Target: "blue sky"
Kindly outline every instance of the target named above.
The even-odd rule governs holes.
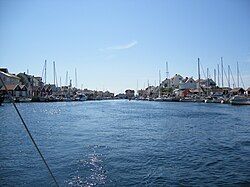
[[[41,0],[0,0],[0,66],[7,67],[12,73],[25,72],[28,68],[30,73],[41,76],[44,60],[47,59],[48,63],[47,70],[48,80],[53,84],[52,62],[56,61],[57,74],[64,85],[67,70],[74,83],[74,68],[77,68],[78,78],[78,88],[82,83],[84,88],[97,89],[101,90],[106,89],[116,92],[122,92],[127,88],[137,89],[137,79],[140,89],[149,81],[153,86],[158,80],[158,71],[161,70],[162,80],[165,76],[165,62],[168,61],[171,76],[178,73],[184,76],[190,76],[197,77],[197,58],[200,57],[203,68],[209,68],[213,78],[213,70],[220,61],[220,57],[224,57],[224,66],[231,65],[232,72],[236,72],[236,62],[239,61],[240,69],[245,86],[250,86],[250,2],[246,0],[230,0],[176,1],[158,0],[154,1],[140,0],[105,0],[99,1],[89,0],[59,1]]]

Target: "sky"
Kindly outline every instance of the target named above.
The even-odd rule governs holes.
[[[77,86],[90,89],[109,90],[116,93],[122,92],[126,89],[133,89],[142,88],[148,84],[153,85],[158,84],[160,71],[162,80],[166,78],[166,60],[168,63],[169,73],[171,77],[177,73],[184,77],[189,76],[197,77],[197,60],[199,56],[204,72],[208,67],[212,78],[214,69],[220,62],[222,56],[226,73],[229,64],[236,80],[236,64],[238,60],[241,77],[242,77],[245,87],[250,87],[250,0],[175,0],[171,1],[163,0],[69,0],[0,0],[0,67],[7,67],[11,73],[28,72],[37,76],[42,76],[44,61],[47,60],[47,82],[53,83],[53,61],[55,61],[58,84],[61,76],[61,83],[65,86],[66,70],[75,85],[74,73],[77,68]]]

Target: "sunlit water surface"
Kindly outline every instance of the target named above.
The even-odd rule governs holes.
[[[250,106],[240,107],[218,104],[172,103],[137,101],[95,101],[91,102],[39,103],[22,103],[17,105],[21,113],[53,172],[60,186],[181,186],[231,185],[233,186],[250,185]],[[0,186],[55,186],[52,179],[30,141],[12,105],[4,104],[0,109]]]

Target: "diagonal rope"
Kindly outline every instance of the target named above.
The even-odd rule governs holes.
[[[42,159],[47,168],[55,183],[57,187],[59,187],[58,183],[57,183],[56,179],[51,170],[45,159],[36,143],[25,122],[20,113],[15,103],[13,98],[8,91],[8,90],[4,82],[0,76],[0,79],[8,95],[8,96],[12,103],[20,119],[21,119],[22,123],[30,138],[37,151]]]

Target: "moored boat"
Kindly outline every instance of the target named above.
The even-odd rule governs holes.
[[[230,99],[230,103],[233,105],[250,105],[250,98],[243,96],[237,95],[235,96]]]
[[[25,97],[21,97],[17,99],[16,98],[16,102],[31,102],[32,99],[30,98]]]

